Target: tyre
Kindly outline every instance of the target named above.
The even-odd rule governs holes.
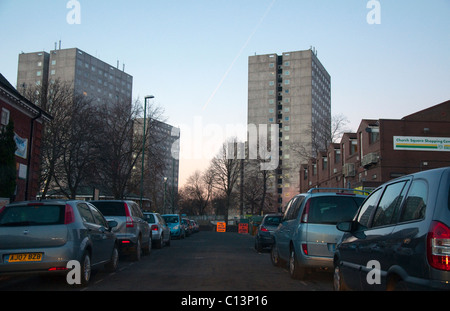
[[[162,248],[164,244],[163,239],[163,235],[161,234],[159,239],[156,241],[155,246],[157,249],[161,249]]]
[[[116,244],[114,244],[114,246],[109,263],[105,265],[105,267],[109,272],[113,272],[117,270],[119,259],[119,253],[118,248]]]
[[[134,261],[140,261],[141,257],[141,238],[139,237],[136,243],[134,251],[132,255],[133,262]]]
[[[273,265],[277,267],[281,267],[282,265],[282,261],[279,256],[278,250],[276,246],[276,244],[275,243],[272,247],[271,252],[271,261]]]
[[[300,265],[299,264],[296,255],[294,247],[292,247],[291,250],[289,260],[289,271],[291,278],[296,279],[303,279],[305,276],[306,269]]]
[[[348,290],[348,289],[343,279],[341,271],[339,265],[335,263],[335,265],[333,277],[333,286],[335,291],[344,291]]]
[[[148,242],[146,246],[146,247],[143,248],[143,254],[145,255],[149,255],[151,253],[152,247],[152,238],[153,237],[149,236]]]
[[[87,252],[83,255],[81,262],[81,273],[80,277],[81,285],[82,287],[87,286],[90,280],[91,276],[91,271],[92,273],[91,266],[91,261],[90,254],[91,253]]]

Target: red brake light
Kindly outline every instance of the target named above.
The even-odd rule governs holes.
[[[133,228],[134,226],[134,222],[129,211],[129,209],[126,203],[124,203],[125,212],[126,218],[126,227],[129,228]]]
[[[158,226],[156,225],[152,225],[151,228],[152,231],[158,231]]]
[[[65,206],[65,217],[64,224],[70,224],[74,222],[75,220],[73,209],[71,205],[67,204]]]
[[[449,228],[441,222],[433,221],[430,228],[427,239],[427,255],[429,264],[434,268],[441,270],[450,271],[450,228]]]
[[[307,223],[308,221],[308,217],[310,206],[310,200],[308,200],[305,205],[301,219],[302,224],[303,223]]]
[[[268,229],[263,226],[262,227],[261,225],[260,230],[264,232],[268,232]]]
[[[307,244],[305,243],[302,244],[302,249],[305,255],[309,255],[308,254]]]

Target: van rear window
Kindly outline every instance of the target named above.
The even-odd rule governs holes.
[[[64,224],[65,205],[28,205],[24,206],[7,206],[0,211],[0,226],[6,227],[21,226],[34,226],[51,225]]]
[[[325,224],[336,224],[345,221],[349,221],[353,219],[359,207],[365,198],[342,196],[320,196],[318,197],[311,198],[309,213],[308,218],[308,223]]]

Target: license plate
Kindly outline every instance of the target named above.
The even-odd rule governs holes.
[[[22,254],[10,254],[7,261],[11,263],[18,262],[30,262],[41,261],[42,259],[42,253],[24,253]]]

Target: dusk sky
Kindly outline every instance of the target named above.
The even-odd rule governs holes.
[[[315,48],[319,59],[331,76],[332,114],[344,114],[350,122],[349,128],[356,131],[361,119],[400,118],[450,99],[450,0],[379,0],[177,0],[155,1],[78,0],[80,7],[78,20],[71,19],[74,0],[0,0],[0,20],[3,31],[0,53],[0,71],[15,87],[17,76],[18,55],[22,52],[50,51],[61,40],[62,48],[78,48],[114,66],[120,61],[120,69],[125,63],[125,71],[133,76],[133,98],[143,100],[148,93],[155,96],[153,103],[164,108],[167,123],[181,128],[182,145],[180,169],[181,183],[197,169],[204,170],[223,140],[235,130],[237,136],[244,137],[247,120],[248,57],[252,55],[287,52]],[[374,3],[380,3],[379,11],[375,11]]]

